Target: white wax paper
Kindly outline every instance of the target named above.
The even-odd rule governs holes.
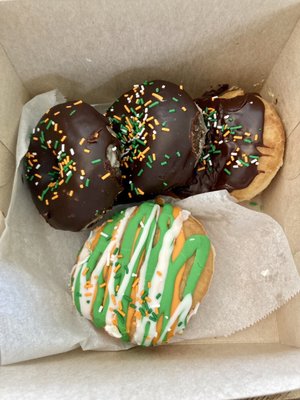
[[[0,345],[2,365],[68,351],[80,346],[86,350],[117,350],[128,349],[130,345],[109,337],[104,331],[94,329],[90,322],[81,317],[73,306],[70,291],[68,287],[69,275],[79,249],[89,232],[74,233],[55,230],[48,225],[38,213],[32,201],[27,186],[22,182],[20,161],[27,150],[30,133],[44,112],[49,108],[65,100],[58,91],[52,91],[36,97],[24,106],[20,123],[16,158],[17,166],[10,208],[6,220],[6,228],[0,240]],[[209,291],[183,335],[176,337],[174,341],[229,335],[253,324],[263,318],[286,302],[300,290],[300,279],[282,228],[270,217],[262,213],[255,212],[235,203],[225,190],[191,197],[177,203],[202,221],[215,248],[216,256],[214,277]]]

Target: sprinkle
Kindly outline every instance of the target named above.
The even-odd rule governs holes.
[[[42,176],[36,173],[35,175],[34,173],[34,176],[40,179],[42,178]]]
[[[81,171],[81,175],[83,175],[84,177],[85,173],[85,172],[82,168]]]
[[[100,306],[98,310],[99,313],[101,313],[103,309],[103,305],[100,305]]]
[[[81,138],[81,141],[80,139],[79,145],[82,145],[84,143],[85,139],[86,138]]]
[[[228,175],[231,175],[231,172],[226,168],[224,168],[224,172]]]
[[[168,183],[167,182],[163,182],[163,184],[166,188],[168,185]]]
[[[153,160],[156,161],[156,154],[154,152],[152,155]]]
[[[242,136],[235,135],[234,138],[235,139],[242,139]]]
[[[144,195],[144,192],[139,188],[137,188],[137,190],[140,195]]]
[[[108,178],[108,177],[112,175],[111,174],[109,171],[108,173],[102,176],[101,179],[104,180]]]
[[[45,202],[48,207],[49,203],[48,199],[45,200],[45,201]]]
[[[72,156],[76,153],[75,152],[73,148],[70,148],[70,153]]]
[[[135,285],[136,287],[139,281],[139,278],[138,278],[133,282],[132,286],[134,289]]]
[[[96,160],[92,160],[91,163],[92,164],[97,164],[101,163],[101,159],[94,159]]]
[[[72,190],[67,194],[71,197],[72,197],[74,193],[74,191]]]
[[[85,186],[88,187],[89,187],[90,181],[90,180],[88,177],[85,182]]]
[[[66,138],[66,136],[63,136],[61,139],[61,143],[62,141],[63,143]]]
[[[71,116],[76,113],[77,110],[72,110],[69,115]]]
[[[114,305],[116,305],[116,299],[114,295],[112,294],[111,293],[111,298]]]
[[[179,158],[181,155],[182,154],[178,151],[177,150],[176,154]]]
[[[167,165],[167,162],[165,161],[161,162],[160,164],[163,166]]]
[[[78,105],[83,103],[83,101],[81,100],[79,100],[75,102],[74,101],[73,105]]]
[[[104,283],[100,284],[99,286],[100,288],[104,288],[106,285],[105,281]]]
[[[160,104],[158,103],[160,102],[156,101],[152,103],[149,105],[149,108],[152,108]],[[146,104],[145,105],[146,107]]]
[[[183,90],[183,85],[181,85],[179,86],[180,90]]]
[[[162,276],[162,275],[161,271],[158,271],[156,272],[158,276]]]
[[[258,139],[258,134],[255,134],[254,139],[256,142]]]
[[[165,99],[160,95],[159,95],[156,93],[152,93],[152,96],[156,98],[160,101],[163,101]]]
[[[86,153],[90,153],[90,150],[85,148],[84,151]]]
[[[175,113],[176,111],[176,109],[169,109],[169,111],[167,112],[171,113]]]
[[[171,130],[168,128],[164,127],[163,126],[162,131],[168,132]]]
[[[149,281],[147,285],[149,289],[150,287],[151,289],[151,282]]]
[[[156,119],[154,119],[154,122],[156,126],[159,126],[160,124],[158,120]]]
[[[152,100],[147,101],[144,105],[144,107],[148,107],[152,102]],[[157,103],[158,103],[158,102],[157,101]]]
[[[58,111],[54,113],[54,116],[56,116],[60,114],[60,111]]]
[[[201,167],[197,169],[198,172],[202,172],[201,171],[205,170],[205,167]]]

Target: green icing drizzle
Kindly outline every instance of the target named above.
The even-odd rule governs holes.
[[[194,235],[187,238],[179,254],[175,260],[169,259],[164,288],[161,294],[156,295],[156,299],[150,299],[160,304],[158,314],[153,311],[151,303],[146,300],[149,293],[148,282],[152,282],[158,263],[160,253],[164,251],[163,244],[166,233],[171,229],[174,222],[173,211],[173,206],[169,204],[161,205],[159,216],[154,218],[149,227],[146,239],[137,254],[136,260],[130,272],[128,266],[133,255],[141,242],[142,234],[155,206],[153,202],[145,202],[138,207],[128,220],[118,248],[113,251],[115,257],[114,261],[110,261],[110,268],[115,269],[118,265],[118,271],[115,275],[113,287],[114,293],[110,293],[103,305],[106,287],[99,287],[105,283],[103,268],[97,279],[97,282],[93,281],[93,285],[97,284],[97,291],[92,308],[93,321],[96,327],[105,327],[111,294],[116,296],[125,278],[129,278],[121,302],[121,310],[117,307],[114,311],[117,317],[117,326],[123,340],[128,342],[130,338],[126,328],[126,319],[129,308],[138,308],[143,319],[148,314],[149,319],[146,323],[141,345],[144,345],[149,333],[151,321],[156,322],[163,316],[161,334],[166,327],[171,316],[171,310],[175,281],[178,273],[182,267],[190,258],[194,257],[193,261],[182,296],[193,295],[206,263],[210,250],[210,241],[206,235]],[[85,274],[85,282],[90,281],[92,274],[110,242],[111,237],[116,233],[115,229],[125,216],[124,210],[113,216],[111,220],[105,223],[102,233],[94,249],[86,262],[81,265],[76,278],[72,277],[72,283],[74,290],[74,303],[79,312],[82,313],[81,306],[82,301],[90,302],[91,298],[82,299],[80,278]],[[144,293],[141,297],[143,304],[134,304],[131,298],[132,285],[139,275],[138,267],[143,264],[148,253],[148,259],[144,285]],[[158,230],[159,234],[154,246],[154,237]],[[167,335],[161,340],[166,341]],[[183,328],[187,325],[185,320]]]

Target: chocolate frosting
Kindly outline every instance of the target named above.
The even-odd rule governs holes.
[[[114,199],[121,190],[118,165],[112,165],[110,160],[118,160],[118,141],[107,128],[108,120],[91,106],[79,100],[58,105],[50,109],[40,120],[32,134],[28,151],[24,159],[24,174],[27,181],[35,204],[41,214],[51,226],[58,229],[78,231],[100,218],[104,211],[112,207]]]
[[[208,97],[203,97],[195,100],[203,111],[204,118],[208,131],[206,137],[205,145],[197,166],[191,179],[189,185],[179,189],[175,192],[183,197],[210,191],[225,189],[229,191],[246,188],[252,182],[254,178],[259,172],[257,168],[261,154],[256,147],[263,146],[264,113],[265,109],[263,103],[257,94],[250,93],[229,99],[218,98],[218,96]]]
[[[200,137],[205,133],[199,117],[200,112],[191,98],[183,89],[183,87],[160,79],[134,86],[131,90],[121,96],[107,111],[107,115],[120,141],[122,154],[121,159],[121,166],[127,189],[127,198],[131,199],[135,197],[141,198],[167,192],[171,188],[185,185],[193,170],[200,154]]]

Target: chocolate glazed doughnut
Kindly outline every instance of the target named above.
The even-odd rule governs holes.
[[[176,191],[179,196],[184,197],[210,191],[226,189],[240,201],[251,199],[267,187],[282,164],[283,158],[285,135],[281,121],[274,108],[257,94],[251,93],[246,94],[240,89],[226,92],[219,96],[203,96],[195,101],[201,107],[206,125],[208,129],[204,148],[189,185]]]
[[[111,133],[110,127],[107,130],[108,120],[91,106],[79,100],[58,105],[52,108],[41,118],[32,134],[28,151],[24,159],[24,174],[29,186],[33,200],[40,213],[50,225],[57,229],[78,231],[97,221],[107,209],[112,207],[114,199],[121,190],[118,154],[118,141]]]
[[[201,143],[204,139],[205,127],[199,110],[189,95],[184,91],[183,87],[166,81],[156,80],[138,85],[134,85],[132,89],[120,97],[109,109],[106,114],[110,121],[119,139],[122,153],[121,158],[121,166],[126,184],[127,200],[137,196],[139,201],[145,196],[151,196],[169,191],[172,188],[184,185],[192,173],[201,152]]]

